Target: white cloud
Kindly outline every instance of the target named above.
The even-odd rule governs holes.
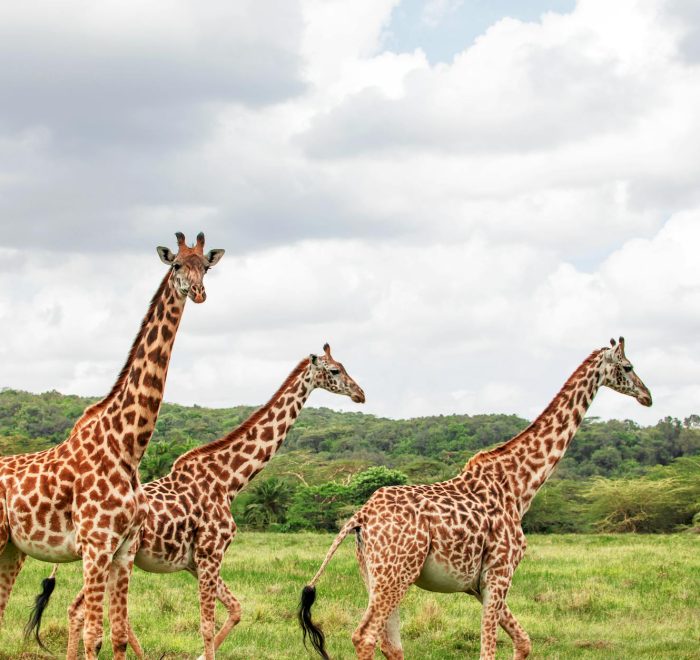
[[[450,63],[431,66],[422,51],[400,54],[383,50],[383,34],[398,0],[306,1],[297,4],[200,5],[182,2],[168,12],[158,5],[113,4],[101,12],[68,5],[69,21],[55,22],[51,14],[4,8],[1,51],[31,64],[25,73],[5,69],[0,76],[8,90],[23,88],[0,112],[0,322],[2,329],[0,385],[98,394],[110,388],[163,269],[152,248],[172,241],[172,232],[205,230],[209,246],[227,248],[227,256],[207,278],[208,303],[187,308],[175,349],[165,398],[186,403],[226,405],[263,402],[300,358],[330,341],[336,354],[367,391],[366,411],[395,416],[456,412],[513,412],[532,417],[542,409],[578,363],[612,335],[626,335],[631,358],[656,397],[651,410],[609,391],[597,400],[591,413],[652,422],[662,416],[696,413],[700,278],[693,250],[700,240],[699,79],[680,19],[692,12],[684,3],[581,0],[572,15],[545,14],[537,24],[502,19]],[[337,397],[318,393],[311,403],[341,406]]]

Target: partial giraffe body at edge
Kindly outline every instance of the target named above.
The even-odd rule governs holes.
[[[202,281],[205,271],[222,256],[223,250],[203,255],[204,235],[199,234],[195,248],[187,247],[183,234],[177,233],[179,250],[176,256],[166,248],[158,248],[161,259],[171,267],[155,293],[124,365],[112,389],[103,400],[88,407],[76,423],[67,440],[57,446],[42,452],[0,458],[0,616],[4,613],[14,582],[27,554],[45,561],[83,561],[84,587],[84,641],[86,658],[94,660],[102,647],[104,594],[109,589],[112,645],[115,658],[125,658],[127,634],[127,591],[137,534],[148,512],[148,506],[138,478],[138,466],[154,429],[161,403],[172,348],[187,297],[201,303],[205,296]]]

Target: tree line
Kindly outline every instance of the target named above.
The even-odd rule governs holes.
[[[508,439],[528,426],[528,421],[515,415],[441,415],[397,421],[360,413],[339,413],[326,408],[306,408],[266,470],[239,496],[232,506],[238,523],[249,527],[287,531],[303,529],[334,529],[379,486],[403,483],[423,483],[455,477],[472,454]],[[528,532],[622,531],[661,532],[700,525],[700,416],[693,414],[682,420],[666,417],[653,426],[642,427],[629,420],[585,419],[554,475],[538,495],[523,523]],[[0,390],[0,453],[5,454],[42,450],[65,439],[77,417],[93,399],[48,392],[39,395],[10,389]],[[155,432],[141,465],[142,481],[149,481],[167,473],[176,457],[188,449],[220,437],[245,420],[255,408],[245,406],[217,409],[164,403]]]

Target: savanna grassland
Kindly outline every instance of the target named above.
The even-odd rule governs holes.
[[[530,535],[527,554],[516,574],[509,599],[510,606],[532,637],[534,658],[628,658],[641,659],[700,658],[700,537],[695,534],[655,535]],[[286,659],[311,657],[303,648],[294,613],[301,588],[315,572],[334,535],[330,534],[281,534],[243,532],[228,551],[222,575],[243,604],[243,619],[216,655],[223,659]],[[135,571],[130,602],[133,624],[150,659],[196,658],[200,652],[196,583],[188,574],[155,575]],[[480,605],[473,597],[428,593],[412,587],[402,606],[402,634],[407,659],[478,658]],[[332,658],[354,658],[350,637],[367,601],[355,564],[352,540],[346,540],[320,581],[314,614],[325,627]],[[51,566],[30,559],[17,582],[0,635],[0,658],[47,658],[33,642],[23,642],[21,631],[33,598]],[[43,627],[46,644],[57,655],[64,653],[66,640],[66,607],[80,586],[80,563],[62,566]],[[501,632],[498,658],[510,658],[512,653],[509,640]],[[101,657],[112,657],[107,642]],[[218,622],[223,621],[224,611],[219,605]]]

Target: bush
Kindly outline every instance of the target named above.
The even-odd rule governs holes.
[[[587,494],[590,505],[589,514],[595,529],[602,532],[672,532],[680,526],[690,524],[695,510],[690,486],[677,477],[668,477],[663,479],[654,480],[646,478],[610,480],[596,479]]]
[[[317,486],[306,486],[298,489],[295,495],[287,516],[287,527],[289,531],[306,530],[315,530],[336,531],[338,527],[337,521],[341,516],[340,512],[343,507],[351,503],[351,489],[347,486],[333,482],[328,482]]]
[[[407,475],[400,471],[391,469],[384,466],[373,466],[353,476],[350,485],[351,497],[353,502],[357,504],[361,504],[367,501],[376,490],[384,486],[405,485],[408,481]]]
[[[590,525],[586,519],[584,500],[585,490],[585,483],[569,480],[561,480],[548,482],[536,496],[529,510],[524,517],[522,523],[523,530],[527,533],[573,533],[586,531]]]

